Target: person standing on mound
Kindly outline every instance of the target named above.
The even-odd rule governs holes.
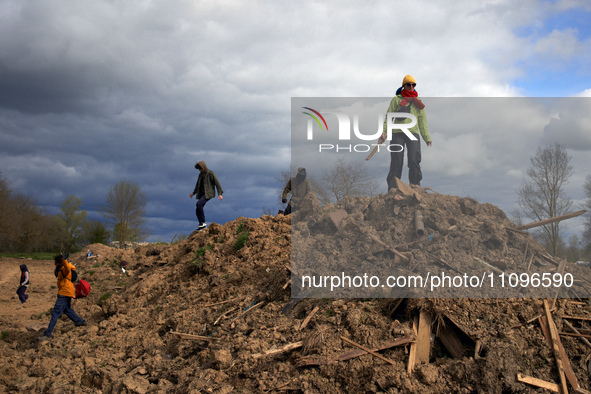
[[[405,148],[400,151],[391,151],[391,160],[389,172],[387,176],[388,190],[397,187],[396,178],[401,179],[404,157],[404,150],[407,150],[407,158],[409,170],[409,181],[411,185],[420,185],[422,178],[422,174],[420,166],[421,158],[421,145],[419,137],[419,133],[428,146],[432,147],[432,141],[429,133],[425,111],[425,104],[422,103],[415,88],[417,84],[414,78],[410,75],[406,75],[402,82],[402,87],[398,89],[396,96],[392,99],[387,112],[392,113],[396,112],[403,113],[409,113],[413,115],[417,118],[417,124],[408,130],[414,135],[415,141],[406,135],[401,129],[393,129],[391,144],[403,146]],[[387,118],[384,122],[383,133],[378,140],[378,144],[382,144],[385,141],[387,133]],[[413,120],[406,118],[396,118],[395,123],[409,123]]]
[[[207,168],[205,161],[200,161],[194,165],[195,167],[200,173],[193,192],[188,196],[191,198],[195,195],[197,200],[196,207],[196,215],[199,223],[197,230],[201,230],[207,227],[204,211],[205,204],[211,199],[215,197],[215,189],[217,189],[218,199],[223,200],[222,196],[223,192],[221,185],[217,177],[213,171]]]

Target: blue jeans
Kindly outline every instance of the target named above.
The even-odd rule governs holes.
[[[201,224],[205,223],[205,219],[204,208],[205,205],[209,199],[206,199],[204,195],[198,199],[198,200],[196,204],[196,215],[200,224]]]
[[[28,298],[28,295],[26,294],[25,293],[27,289],[27,287],[25,286],[20,286],[17,291],[17,293],[21,302],[21,303],[25,303]]]
[[[406,151],[409,170],[409,183],[412,185],[419,185],[422,178],[422,173],[420,168],[421,154],[420,138],[418,134],[413,134],[418,139],[415,141],[411,140],[405,133],[401,132],[392,133],[392,138],[390,144],[397,144],[403,146],[405,149],[400,152],[391,151],[391,158],[390,169],[387,176],[388,190],[397,187],[395,178],[401,179],[404,159],[404,151]]]
[[[61,315],[65,313],[76,325],[81,325],[85,320],[78,315],[71,307],[71,298],[66,296],[58,295],[56,302],[52,310],[51,315],[51,320],[47,329],[44,334],[46,337],[51,337],[56,324]]]

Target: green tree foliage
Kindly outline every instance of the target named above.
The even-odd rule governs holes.
[[[57,215],[61,225],[62,251],[69,253],[76,250],[81,240],[80,237],[82,230],[87,221],[87,214],[85,210],[80,211],[79,207],[83,204],[80,198],[73,196],[67,196],[61,204],[61,213]]]
[[[81,239],[82,243],[86,245],[98,243],[101,244],[106,244],[109,242],[111,235],[105,224],[98,220],[88,220],[84,225],[82,229],[81,235]]]
[[[568,213],[572,205],[572,199],[566,195],[563,187],[573,174],[573,168],[570,164],[571,158],[566,151],[565,147],[556,143],[543,148],[538,146],[536,154],[530,158],[530,165],[527,170],[528,177],[518,191],[518,203],[525,215],[534,221],[540,221]],[[560,244],[561,222],[556,222],[542,227],[537,235],[551,254],[557,255]]]
[[[2,177],[0,172],[0,251],[5,252],[32,252],[53,250],[57,249],[59,244],[55,221],[41,210],[31,198],[21,194],[14,194],[7,183]]]
[[[145,194],[137,183],[122,180],[111,187],[107,195],[105,204],[101,208],[101,213],[105,218],[113,227],[113,232],[114,238],[119,240],[120,246],[124,247],[126,241],[141,241],[146,234],[144,227],[145,221],[145,208],[147,204],[147,199]]]

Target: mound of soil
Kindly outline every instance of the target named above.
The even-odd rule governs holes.
[[[31,272],[30,298],[23,309],[14,293],[18,284],[20,260],[0,259],[3,274],[0,283],[0,392],[167,393],[293,392],[312,393],[368,392],[408,393],[539,392],[538,388],[518,381],[518,373],[551,382],[560,382],[555,357],[537,317],[545,315],[542,299],[530,298],[467,299],[463,298],[291,298],[292,218],[264,216],[258,219],[241,218],[223,225],[213,224],[176,245],[148,245],[125,251],[94,244],[69,259],[79,270],[79,277],[92,283],[91,296],[73,302],[74,308],[90,325],[78,328],[65,316],[58,322],[51,342],[36,341],[48,324],[56,293],[52,261],[26,261]],[[309,233],[321,242],[326,230],[311,234],[323,225],[331,226],[323,216],[340,209],[348,212],[344,222],[330,231],[348,237],[347,220],[382,238],[391,224],[378,225],[371,216],[384,204],[406,201],[399,213],[398,232],[387,241],[394,245],[417,241],[415,232],[405,235],[412,206],[421,206],[425,220],[425,237],[436,236],[400,249],[410,260],[402,264],[410,272],[420,272],[438,258],[460,270],[474,255],[490,262],[504,260],[508,270],[527,263],[533,272],[544,263],[551,271],[575,272],[579,267],[560,267],[529,235],[505,229],[510,225],[499,208],[467,199],[421,192],[421,196],[379,196],[364,203],[352,199],[337,207],[303,208],[293,230],[306,241]],[[567,319],[584,335],[590,332],[591,308],[584,299],[549,299],[552,317],[560,332],[568,332]],[[591,348],[576,337],[559,336],[575,378],[582,388],[589,389],[589,359]],[[371,239],[363,256],[373,257],[376,264],[383,264],[385,257],[376,253],[388,249]],[[427,358],[413,362],[418,348],[426,349]],[[360,349],[358,345],[375,352],[381,359]],[[119,268],[122,260],[127,261],[127,273]],[[98,256],[87,260],[87,250]]]

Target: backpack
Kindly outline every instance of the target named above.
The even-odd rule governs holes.
[[[91,286],[90,286],[89,282],[86,281],[81,279],[79,283],[75,284],[75,291],[76,297],[77,299],[82,298],[88,296],[91,290]]]

